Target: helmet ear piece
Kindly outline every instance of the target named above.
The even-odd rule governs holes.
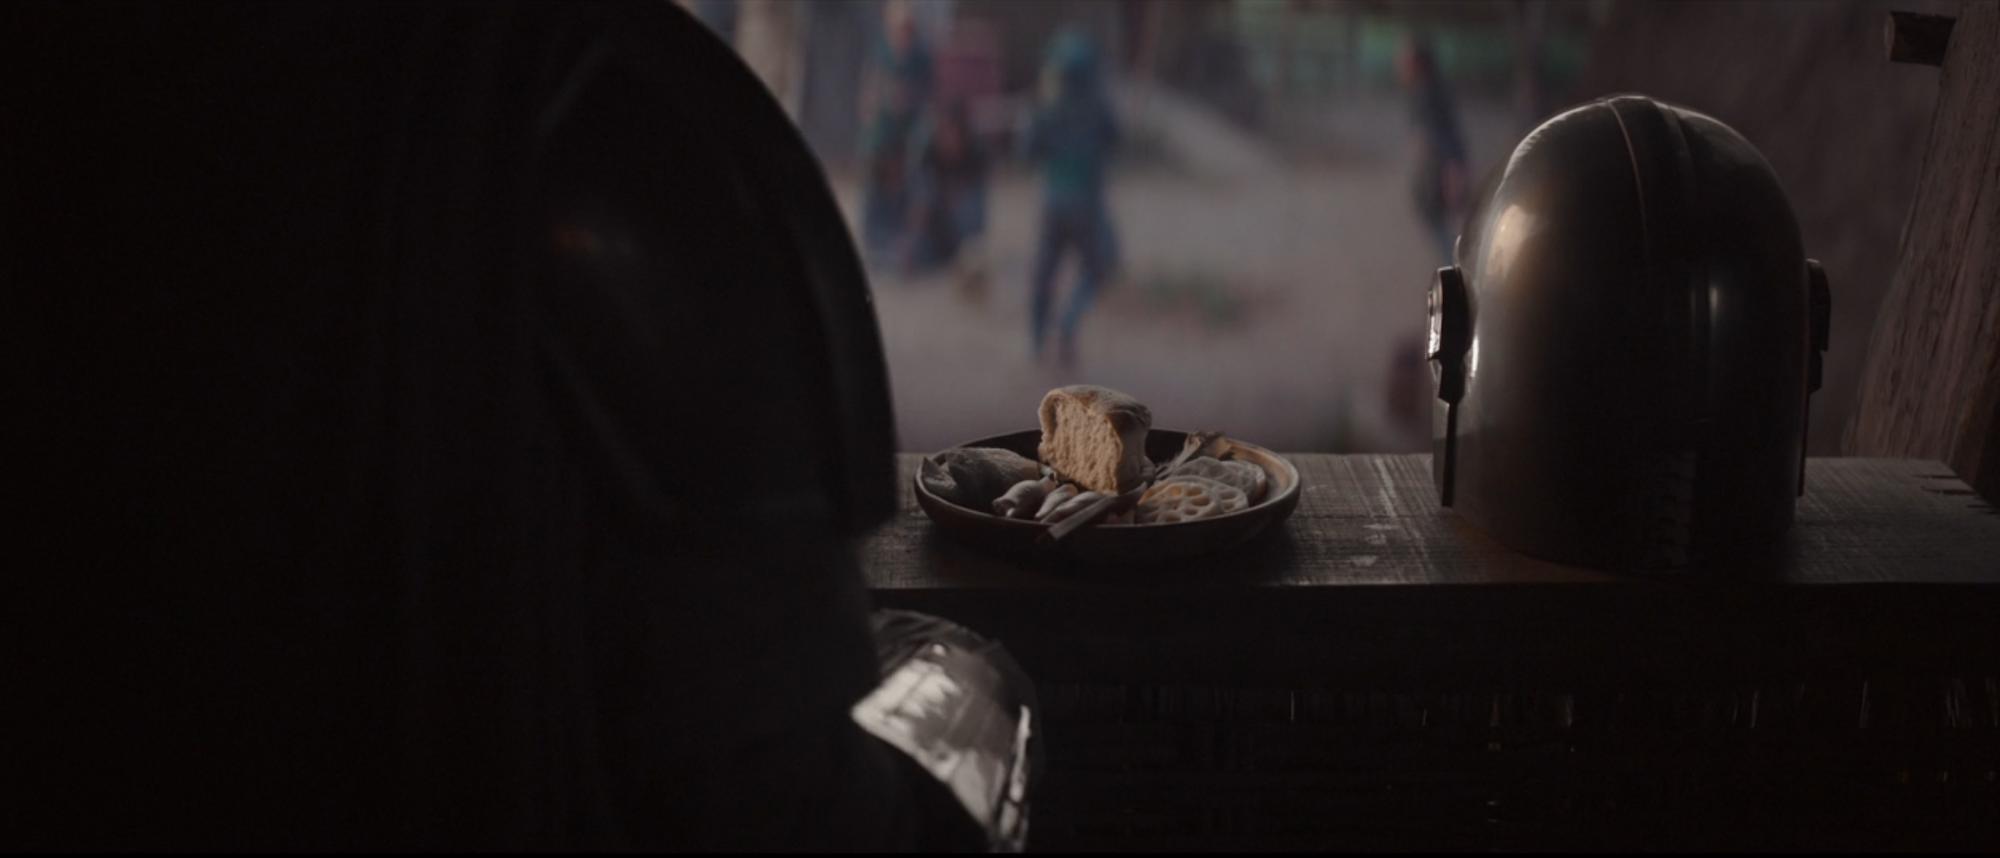
[[[1442,505],[1451,506],[1453,498],[1453,480],[1456,463],[1457,406],[1464,396],[1466,384],[1465,357],[1470,348],[1471,336],[1469,297],[1461,270],[1453,266],[1437,269],[1429,292],[1427,358],[1432,366],[1438,403],[1434,407],[1434,431],[1438,453],[1433,460],[1434,478]]]

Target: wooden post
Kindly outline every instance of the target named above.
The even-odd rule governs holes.
[[[2000,3],[1972,0],[1964,4],[1943,59],[1938,99],[1891,289],[1878,313],[1853,417],[1843,447],[1851,455],[1941,458],[1988,500],[2000,500]],[[1838,272],[1831,272],[1835,301],[1839,300]]]

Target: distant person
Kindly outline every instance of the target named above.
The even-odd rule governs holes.
[[[716,33],[723,41],[734,44],[738,17],[737,0],[692,0],[690,7],[696,18]]]
[[[1119,130],[1100,74],[1098,50],[1088,37],[1076,29],[1066,29],[1056,36],[1044,74],[1042,95],[1026,135],[1027,158],[1042,166],[1045,194],[1036,255],[1032,270],[1031,339],[1033,354],[1039,360],[1044,353],[1056,273],[1065,256],[1073,252],[1080,262],[1080,275],[1058,322],[1058,359],[1064,367],[1075,365],[1077,328],[1101,284],[1116,269],[1116,239],[1106,203],[1105,174],[1107,161],[1119,141]]]
[[[922,273],[957,264],[972,291],[982,285],[983,269],[977,246],[985,228],[989,169],[988,157],[978,139],[965,103],[956,101],[933,113],[918,135],[911,191],[910,244],[905,262],[909,271]]]
[[[864,244],[870,257],[880,260],[904,246],[910,214],[910,185],[912,138],[930,98],[934,76],[933,61],[928,48],[923,43],[910,10],[902,4],[892,4],[885,11],[885,34],[877,50],[864,104],[864,137],[863,144],[865,196],[863,222]]]
[[[1427,37],[1414,35],[1406,39],[1398,55],[1398,75],[1409,96],[1411,116],[1417,132],[1419,150],[1416,173],[1413,177],[1413,194],[1416,207],[1438,247],[1443,264],[1451,264],[1459,220],[1465,211],[1468,183],[1466,153],[1456,103],[1437,66],[1432,47]]]

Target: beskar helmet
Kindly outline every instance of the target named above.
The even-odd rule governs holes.
[[[0,11],[0,269],[16,411],[33,464],[8,475],[50,518],[13,553],[36,561],[32,642],[63,653],[27,666],[25,698],[76,701],[29,714],[37,748],[7,762],[38,794],[7,822],[8,841],[103,848],[599,849],[781,842],[815,830],[802,813],[768,826],[770,784],[796,800],[823,770],[895,773],[835,750],[877,742],[838,720],[880,681],[862,579],[837,541],[891,516],[897,503],[888,379],[867,283],[830,187],[783,108],[735,52],[673,3],[29,3]],[[899,812],[891,793],[850,787],[820,815]],[[826,827],[867,845],[876,829],[848,817]]]
[[[1429,296],[1429,352],[1439,396],[1434,408],[1434,474],[1442,501],[1516,551],[1563,562],[1624,569],[1676,567],[1724,556],[1723,548],[1765,542],[1788,528],[1802,487],[1807,398],[1819,385],[1830,298],[1820,266],[1804,256],[1797,221],[1771,167],[1741,135],[1712,117],[1640,96],[1620,96],[1579,106],[1551,118],[1524,138],[1473,208],[1451,266],[1437,270]]]

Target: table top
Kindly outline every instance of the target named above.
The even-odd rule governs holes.
[[[875,605],[944,616],[1000,643],[1037,685],[1051,768],[1038,802],[1057,846],[1131,845],[1135,829],[1104,826],[1187,819],[1186,808],[1219,808],[1225,832],[1323,826],[1340,814],[1342,841],[1385,820],[1412,820],[1412,802],[1451,806],[1453,791],[1491,782],[1533,784],[1479,806],[1520,808],[1570,788],[1589,796],[1623,772],[1648,785],[1673,772],[1702,772],[1698,795],[1713,798],[1721,784],[1753,784],[1757,819],[1772,816],[1771,795],[1805,795],[1815,812],[1832,813],[1818,785],[1861,783],[1854,774],[1911,760],[1991,760],[1991,731],[1925,727],[1965,704],[1936,688],[1988,690],[2000,648],[2000,517],[1938,463],[1879,459],[1812,459],[1794,527],[1775,552],[1766,586],[1739,586],[1733,574],[1706,585],[1691,576],[1619,576],[1537,561],[1504,549],[1437,503],[1426,456],[1291,454],[1304,479],[1301,502],[1289,522],[1240,549],[1129,575],[994,558],[948,540],[915,504],[912,481],[920,456],[901,456],[903,508],[860,548]],[[1747,708],[1750,728],[1688,727],[1682,717]],[[1940,792],[1922,792],[1883,817],[1936,815]],[[1627,820],[1582,801],[1565,810],[1614,827]],[[1213,846],[1228,839],[1178,834],[1163,842]],[[1486,818],[1479,836],[1527,829]],[[1861,807],[1880,809],[1873,793],[1845,792]],[[1254,811],[1258,828],[1228,829]],[[1778,776],[1813,784],[1786,792]]]
[[[864,539],[859,555],[870,589],[880,591],[1101,589],[1133,587],[1179,590],[1550,584],[1618,584],[1648,580],[1541,561],[1508,550],[1438,503],[1426,455],[1285,454],[1299,468],[1303,481],[1300,505],[1288,521],[1239,548],[1148,569],[1114,573],[990,556],[948,540],[916,505],[912,483],[921,455],[899,455],[901,506],[897,516]],[[2000,510],[1979,498],[1944,465],[1926,460],[1820,458],[1808,462],[1806,495],[1800,500],[1795,525],[1749,577],[1782,584],[2000,584]]]

